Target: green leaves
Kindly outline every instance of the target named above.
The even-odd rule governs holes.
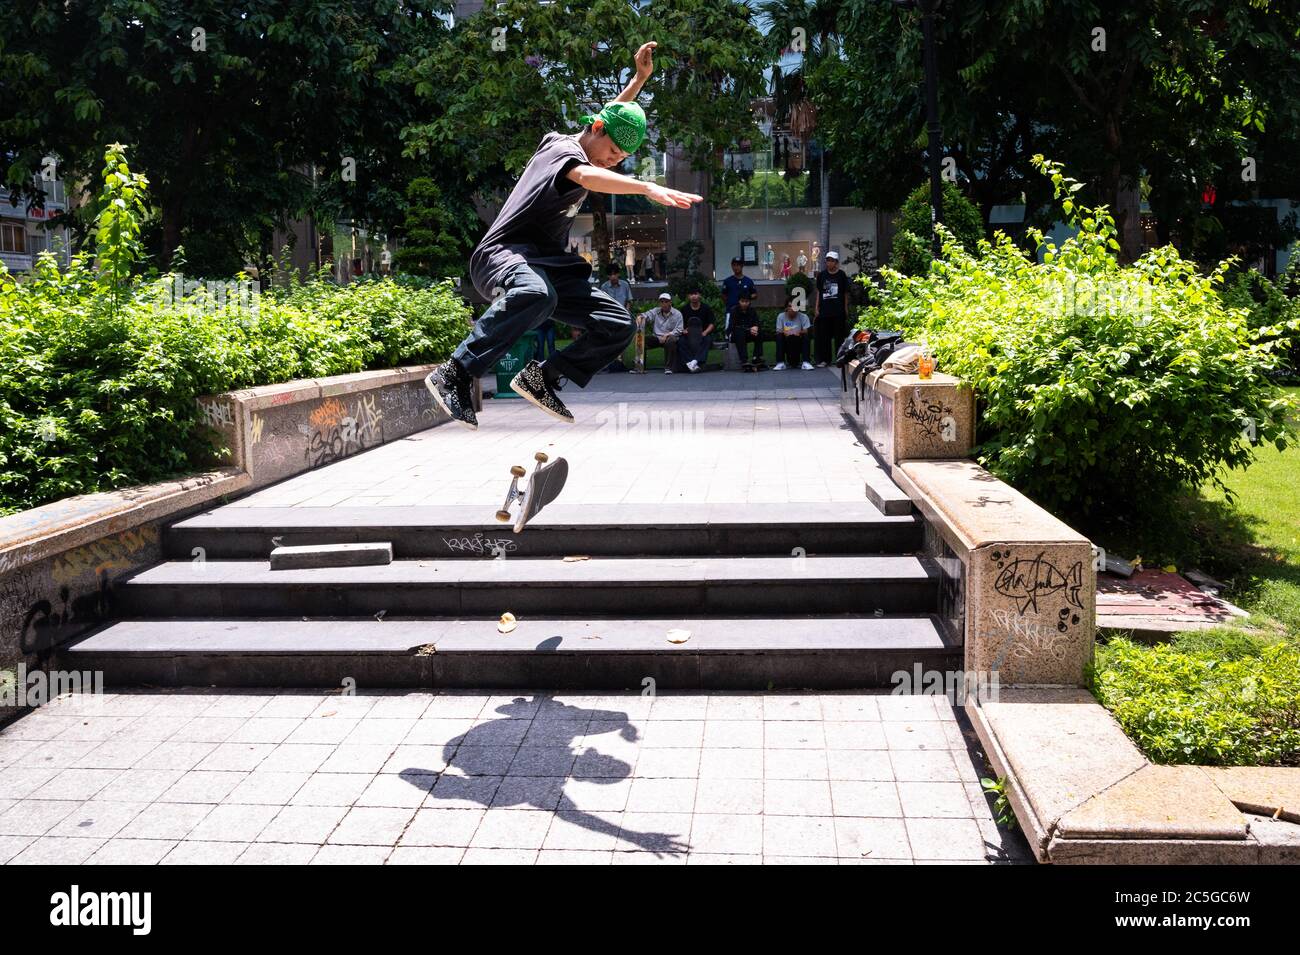
[[[1113,714],[1136,744],[1155,762],[1218,765],[1300,765],[1300,647],[1289,641],[1274,642],[1231,629],[1178,635],[1172,643],[1150,646],[1116,638],[1098,647],[1093,692]]]
[[[0,475],[0,514],[36,506],[65,496],[143,483],[205,468],[213,452],[194,399],[198,396],[240,387],[444,359],[464,334],[470,313],[448,281],[403,285],[392,280],[356,282],[342,288],[318,279],[263,293],[251,309],[228,297],[225,308],[201,290],[174,302],[172,275],[149,281],[127,277],[115,305],[114,290],[99,284],[84,257],[65,272],[38,269],[38,280],[17,284],[0,281]]]
[[[1110,243],[1112,223],[1106,207],[1079,207],[1077,185],[1060,167],[1039,157],[1037,164],[1056,184],[1060,197],[1075,196],[1080,231],[1058,247],[1042,242],[1042,263],[1031,261],[1001,234],[973,255],[952,242],[949,256],[926,273],[911,277],[885,267],[879,301],[861,320],[863,327],[902,330],[912,341],[926,340],[938,356],[940,368],[966,379],[976,391],[980,406],[979,455],[989,469],[1045,506],[1070,519],[1139,514],[1180,489],[1210,482],[1225,468],[1243,467],[1252,453],[1242,442],[1243,419],[1250,421],[1259,442],[1285,440],[1294,433],[1286,418],[1295,411],[1272,380],[1297,332],[1262,333],[1293,306],[1285,297],[1257,332],[1241,319],[1246,310],[1225,303],[1215,274],[1205,276],[1169,246],[1121,268]]]

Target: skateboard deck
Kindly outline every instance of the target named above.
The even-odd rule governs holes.
[[[703,348],[704,336],[702,326],[699,322],[692,322],[686,329],[685,337],[688,350],[692,356],[702,356],[696,359],[700,362],[700,369],[704,368],[707,362],[707,354]]]
[[[538,451],[534,456],[536,465],[524,488],[520,489],[519,482],[527,473],[523,466],[517,464],[511,468],[512,480],[502,508],[496,512],[496,519],[504,523],[514,518],[513,531],[519,534],[532,518],[561,493],[567,479],[568,471],[567,461],[561,457],[551,461],[546,453]],[[516,510],[518,514],[512,514],[512,509]]]
[[[645,373],[645,337],[644,320],[641,316],[636,318],[636,331],[634,341],[634,373],[642,374]]]

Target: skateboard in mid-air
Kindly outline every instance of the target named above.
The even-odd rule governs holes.
[[[568,475],[568,463],[562,456],[551,462],[546,452],[535,452],[535,467],[524,488],[520,489],[519,482],[527,473],[522,465],[511,466],[512,479],[503,507],[495,513],[499,522],[508,522],[514,517],[513,532],[520,533],[529,521],[547,504],[554,500],[562,491]],[[512,514],[512,508],[517,508],[517,515]]]

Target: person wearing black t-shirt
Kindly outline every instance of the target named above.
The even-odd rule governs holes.
[[[702,301],[701,290],[696,286],[688,291],[688,302],[680,309],[684,321],[685,333],[678,352],[681,361],[688,372],[695,373],[701,371],[707,362],[707,357],[710,346],[710,339],[715,327],[715,319],[710,306]]]
[[[750,292],[741,290],[736,307],[730,313],[729,340],[738,347],[738,355],[744,367],[750,371],[765,367],[764,361],[762,331],[757,310],[751,306]],[[753,359],[747,357],[748,345],[752,344]]]
[[[818,367],[824,367],[829,364],[838,345],[846,335],[848,308],[848,276],[839,266],[839,254],[834,251],[828,251],[825,256],[826,269],[818,272],[816,278],[816,293],[814,305],[814,326],[816,361]]]

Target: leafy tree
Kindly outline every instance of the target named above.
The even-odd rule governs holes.
[[[628,0],[574,0],[565,4],[539,4],[532,0],[506,0],[459,21],[447,40],[406,63],[403,75],[429,107],[430,116],[403,132],[409,154],[453,167],[461,186],[488,207],[510,188],[547,130],[577,130],[578,119],[619,94],[631,74],[633,53],[644,42],[656,40],[656,70],[641,94],[652,121],[652,142],[660,148],[676,143],[695,167],[709,170],[719,165],[721,145],[757,133],[749,107],[763,87],[758,35],[749,8],[738,0],[653,0],[641,6]],[[608,260],[608,245],[601,237],[607,197],[592,194],[597,256],[602,269]],[[640,156],[629,161],[639,171]]]
[[[476,237],[478,221],[472,207],[464,204],[454,208],[448,201],[439,185],[427,176],[411,180],[406,192],[407,208],[403,232],[404,240],[397,253],[397,262],[402,271],[434,277],[459,276],[464,272],[466,259]]]
[[[953,160],[986,218],[993,204],[1027,201],[1033,222],[1042,225],[1051,200],[1029,168],[1029,157],[1039,150],[1059,156],[1091,182],[1117,219],[1124,260],[1135,258],[1141,245],[1138,205],[1144,174],[1153,209],[1160,211],[1168,237],[1187,243],[1200,213],[1200,197],[1207,178],[1213,178],[1227,201],[1296,194],[1295,156],[1300,115],[1300,8],[1277,0],[1151,0],[1098,6],[1093,0],[974,0],[941,6],[938,22],[940,111],[945,132],[945,157]],[[842,160],[864,184],[863,201],[889,209],[920,176],[924,128],[920,27],[917,15],[874,0],[844,0],[840,9],[845,55],[827,61],[811,79],[816,97],[835,97],[855,108],[825,119],[823,131]],[[1257,184],[1241,184],[1241,161],[1244,156],[1265,157]]]
[[[447,6],[442,0],[260,0],[255,4],[205,0],[11,0],[0,7],[0,74],[20,80],[6,86],[0,140],[6,184],[39,203],[44,197],[30,182],[48,154],[59,157],[58,175],[67,183],[92,180],[106,141],[132,144],[134,164],[151,182],[159,218],[151,243],[163,265],[183,242],[193,261],[214,271],[235,269],[266,246],[271,231],[312,206],[320,169],[326,181],[342,181],[346,156],[356,160],[356,180],[339,189],[341,205],[360,219],[374,213],[378,181],[389,177],[413,101],[393,79],[397,59],[436,39],[446,28],[432,13]],[[404,178],[386,194],[399,199]],[[400,208],[386,214],[400,222]]]
[[[891,265],[903,274],[918,275],[928,271],[932,260],[930,186],[924,183],[915,189],[902,206],[895,235]],[[969,253],[974,253],[985,232],[984,225],[978,208],[964,196],[954,183],[943,182],[943,223]]]

